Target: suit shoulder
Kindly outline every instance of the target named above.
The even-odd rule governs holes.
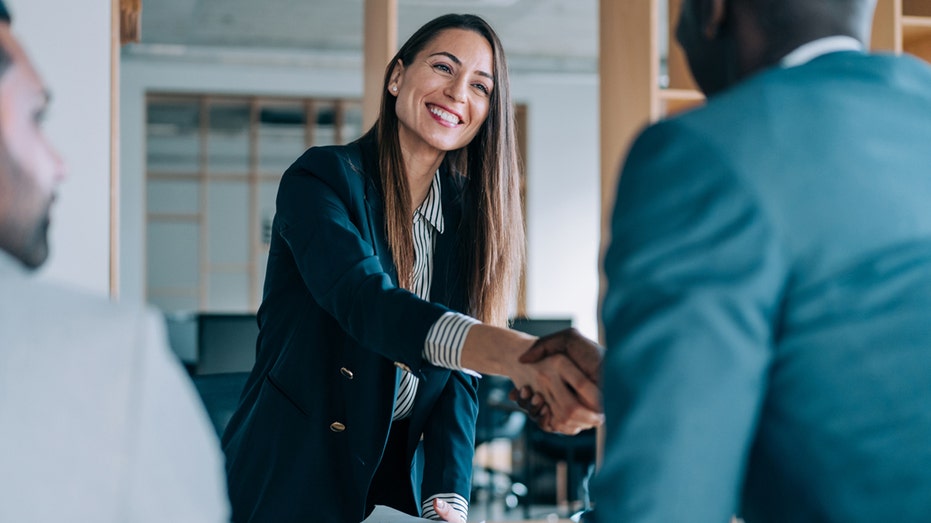
[[[291,175],[309,174],[326,179],[332,179],[338,177],[354,177],[360,175],[364,172],[360,148],[355,143],[346,145],[339,145],[311,147],[300,156],[285,173],[286,176]]]
[[[109,320],[123,320],[132,316],[140,316],[145,313],[146,307],[114,303],[105,296],[66,285],[41,281],[30,278],[21,282],[21,287],[28,290],[30,299],[19,302],[27,308],[33,307],[44,310],[43,316],[50,316],[59,312],[66,313],[72,316],[80,316],[99,318],[101,322]]]
[[[30,359],[37,362],[48,362],[65,375],[74,377],[73,369],[83,369],[88,375],[118,368],[124,373],[135,367],[132,362],[138,357],[138,346],[150,336],[156,336],[164,344],[164,319],[141,304],[137,306],[113,303],[105,297],[70,287],[36,280],[30,276],[13,282],[4,279],[4,288],[17,292],[0,297],[0,343],[13,354],[28,354]],[[46,368],[46,364],[37,364],[37,368]]]
[[[353,195],[364,193],[366,180],[360,148],[355,142],[347,145],[312,147],[299,157],[285,172],[279,185],[278,198],[279,209],[287,201],[291,201],[300,194],[304,194],[308,183],[324,183],[345,201],[350,201],[354,199]]]

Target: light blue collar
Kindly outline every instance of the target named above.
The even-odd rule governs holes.
[[[864,45],[859,41],[849,36],[839,35],[817,39],[802,45],[785,56],[780,62],[780,66],[786,68],[802,65],[820,56],[834,52],[845,51],[855,51],[864,52]]]

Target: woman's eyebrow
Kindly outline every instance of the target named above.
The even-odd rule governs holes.
[[[448,57],[452,61],[457,65],[463,65],[460,59],[451,53],[445,51],[441,51],[428,55],[431,57],[440,55]],[[494,81],[494,77],[490,73],[483,71],[476,71],[476,75],[477,74],[481,76],[486,77]]]

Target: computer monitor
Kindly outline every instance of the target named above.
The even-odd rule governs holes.
[[[247,372],[251,370],[255,362],[257,337],[259,331],[255,314],[221,314],[203,313],[198,316],[198,355],[195,374],[209,374],[235,372]]]
[[[572,327],[572,322],[571,318],[539,318],[517,317],[510,320],[510,328],[519,331],[538,337],[543,336]]]

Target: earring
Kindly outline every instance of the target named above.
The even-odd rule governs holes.
[[[397,86],[395,85],[391,87],[392,92],[396,93],[398,90]]]

